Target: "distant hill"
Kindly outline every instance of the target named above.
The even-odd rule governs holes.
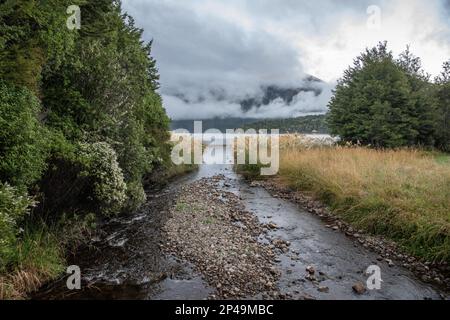
[[[279,129],[281,133],[304,133],[308,134],[313,133],[318,133],[325,134],[330,133],[326,124],[326,115],[312,115],[310,116],[306,116],[294,118],[284,119],[268,119],[255,122],[244,125],[244,129],[252,128],[257,130],[264,129]]]
[[[325,122],[325,115],[313,115],[303,117],[284,119],[260,119],[230,118],[222,119],[218,118],[212,119],[206,119],[202,120],[203,131],[213,128],[218,129],[224,133],[227,129],[235,129],[239,128],[246,129],[252,128],[257,130],[264,129],[280,129],[280,133],[321,133],[325,134],[329,132]],[[171,123],[171,130],[181,129],[185,129],[192,133],[194,129],[194,120],[176,120]]]
[[[218,129],[223,132],[224,132],[228,129],[242,128],[250,123],[258,122],[258,119],[250,118],[224,118],[226,119],[218,118],[211,119],[198,119],[198,121],[202,121],[203,132],[209,129]],[[185,129],[192,133],[194,130],[194,120],[172,120],[171,125],[171,130],[181,129]]]

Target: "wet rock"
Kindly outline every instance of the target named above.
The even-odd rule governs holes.
[[[329,288],[325,286],[320,286],[318,289],[318,291],[323,293],[327,293],[329,292]]]
[[[390,259],[385,259],[386,263],[390,266],[388,267],[392,267],[395,266],[394,262]]]
[[[358,282],[354,284],[352,288],[354,292],[360,295],[364,294],[366,292],[366,288],[363,283],[359,282]]]
[[[312,266],[308,266],[307,265],[306,270],[309,274],[314,275],[315,273],[315,268]]]
[[[309,274],[309,272],[306,276],[305,274],[305,278],[310,281],[315,282],[313,281],[317,281],[317,280],[314,274]]]
[[[350,237],[357,240],[353,246],[357,247],[360,245],[377,253],[383,258],[377,261],[382,261],[386,258],[393,260],[394,258],[403,266],[415,273],[418,278],[422,278],[425,274],[434,273],[425,277],[429,282],[433,282],[435,272],[438,275],[446,289],[450,291],[450,267],[443,263],[422,263],[418,259],[407,254],[393,242],[381,237],[376,237],[366,234],[364,229],[356,229],[351,226],[332,214],[323,204],[300,192],[293,192],[275,181],[265,180],[259,184],[272,194],[277,194],[279,198],[286,199],[299,204],[310,212],[322,218],[326,223],[325,227],[332,229],[336,231],[341,230]],[[395,266],[392,262],[389,266]]]
[[[269,222],[271,223],[267,224],[267,227],[271,229],[278,229],[279,227],[273,222]]]

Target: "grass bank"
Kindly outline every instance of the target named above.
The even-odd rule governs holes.
[[[396,241],[411,254],[429,261],[441,262],[445,261],[450,262],[450,164],[448,155],[422,152],[417,150],[376,150],[364,148],[342,147],[310,148],[285,142],[281,144],[279,180],[293,189],[308,193],[328,205],[335,214],[359,229],[363,229],[370,233],[385,236]],[[240,169],[251,173],[257,172],[253,166]]]
[[[47,232],[43,230],[34,230],[26,231],[22,239],[18,242],[10,261],[9,261],[7,269],[0,273],[0,299],[21,299],[25,298],[27,293],[37,290],[41,285],[50,280],[55,278],[63,272],[65,264],[64,251],[55,234]]]
[[[7,261],[0,270],[0,300],[9,299],[25,299],[27,295],[37,290],[44,284],[59,277],[66,269],[66,260],[67,252],[74,249],[87,239],[90,239],[89,235],[95,228],[95,217],[89,215],[83,218],[73,217],[69,219],[61,219],[61,222],[50,227],[42,222],[25,223],[23,230],[17,240],[8,257]]]

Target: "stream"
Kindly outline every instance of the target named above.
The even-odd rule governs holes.
[[[362,299],[366,300],[393,299],[409,300],[414,299],[441,299],[442,296],[438,289],[422,282],[409,271],[401,266],[390,266],[385,262],[377,261],[378,255],[341,233],[325,227],[325,223],[297,205],[285,200],[273,197],[264,188],[251,186],[240,176],[235,173],[231,164],[220,165],[202,164],[198,171],[176,180],[162,190],[148,196],[148,201],[138,212],[113,219],[103,226],[99,235],[92,238],[89,244],[81,248],[70,257],[69,263],[80,266],[82,277],[82,290],[67,290],[65,274],[58,280],[45,286],[30,298],[37,299],[181,299],[191,300],[206,299],[216,290],[206,283],[201,274],[196,273],[194,266],[173,256],[166,256],[161,252],[160,245],[163,238],[161,227],[167,219],[168,212],[180,187],[205,178],[221,175],[224,179],[220,186],[225,191],[234,193],[240,198],[247,211],[251,212],[263,223],[275,222],[278,228],[270,231],[259,240],[263,242],[270,238],[280,238],[291,243],[289,252],[277,254],[276,266],[281,272],[278,286],[281,292],[288,293],[291,299],[304,299],[306,295],[311,299]],[[378,265],[381,270],[382,285],[380,290],[369,290],[361,295],[355,294],[351,288],[356,282],[366,283],[367,277],[365,270],[372,265]],[[307,266],[313,266],[320,278],[320,286],[329,288],[320,292],[315,283],[304,280]],[[260,298],[256,296],[248,299]]]

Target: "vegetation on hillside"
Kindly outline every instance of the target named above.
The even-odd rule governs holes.
[[[304,116],[295,118],[281,119],[267,119],[253,122],[244,126],[244,130],[250,129],[254,129],[258,131],[261,129],[265,129],[269,130],[274,129],[279,129],[281,134],[290,133],[318,133],[325,134],[329,132],[326,122],[326,115],[311,115],[309,116]]]
[[[20,295],[31,288],[22,283],[18,289],[14,276],[27,269],[29,280],[43,274],[51,276],[63,259],[60,247],[70,242],[56,237],[58,231],[52,226],[75,221],[84,226],[94,213],[97,217],[114,215],[137,208],[145,199],[142,180],[156,169],[166,165],[170,150],[168,128],[169,122],[157,91],[159,77],[155,62],[151,57],[151,43],[142,42],[142,31],[136,27],[132,18],[121,11],[120,2],[112,0],[7,0],[0,3],[0,246],[0,296]],[[65,24],[69,16],[66,12],[69,5],[79,5],[81,12],[81,29],[70,30]],[[36,246],[41,244],[54,253],[24,250],[29,242]]]

